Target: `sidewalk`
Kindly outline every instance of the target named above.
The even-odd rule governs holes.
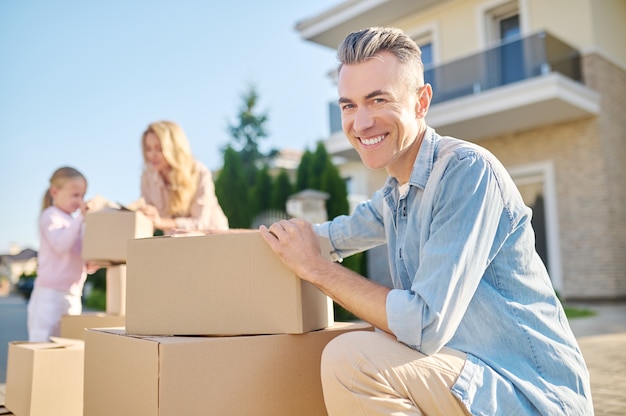
[[[568,304],[568,306],[591,309],[597,313],[594,317],[577,318],[570,321],[572,329],[578,340],[590,372],[592,391],[596,416],[607,416],[626,415],[626,301],[618,303],[584,303]],[[9,341],[27,339],[26,322],[26,302],[20,297],[0,297],[0,415],[9,414],[3,413],[6,373],[6,364]]]
[[[577,338],[590,372],[592,392],[596,416],[605,416],[626,415],[626,302],[602,304],[577,303],[569,306],[591,309],[597,312],[596,316],[571,320],[570,325]]]

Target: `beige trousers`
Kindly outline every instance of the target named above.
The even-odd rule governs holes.
[[[344,334],[332,340],[323,351],[321,366],[321,376],[325,403],[329,416],[384,415],[466,416],[470,414],[464,406],[450,391],[465,363],[466,354],[446,347],[438,353],[430,356],[425,355],[406,346],[384,332],[357,331]]]

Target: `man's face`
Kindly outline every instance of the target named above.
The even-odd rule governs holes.
[[[389,174],[404,182],[408,180],[418,151],[425,124],[423,119],[428,108],[429,98],[428,91],[424,94],[425,88],[410,88],[401,64],[391,52],[382,52],[372,58],[361,63],[342,66],[338,80],[339,104],[342,116],[342,127],[352,146],[356,149],[365,165],[373,169],[386,168]]]

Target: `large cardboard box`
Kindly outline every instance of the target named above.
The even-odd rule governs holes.
[[[125,316],[108,314],[100,312],[88,312],[80,315],[65,315],[61,317],[60,332],[61,338],[84,340],[86,329],[95,328],[100,328],[125,327]]]
[[[128,246],[126,324],[127,333],[142,335],[242,335],[251,334],[302,333],[327,327],[332,323],[332,303],[322,292],[287,269],[262,238],[258,231],[200,236],[170,237],[157,237],[130,241]],[[324,253],[330,252],[328,239],[320,238]]]
[[[142,213],[128,210],[107,208],[99,211],[85,213],[85,229],[82,248],[82,257],[85,261],[106,266],[113,264],[125,264],[127,259],[127,242],[132,239],[150,237],[154,234],[152,221]]]
[[[45,343],[21,342],[10,342],[8,354],[5,403],[5,407],[17,416],[83,416],[84,347],[83,341],[58,338],[52,338],[53,342]]]
[[[321,352],[328,342],[340,334],[357,330],[373,330],[370,325],[362,323],[338,323],[329,328],[304,334],[221,337],[144,337],[128,335],[122,330],[105,329],[88,330],[86,334],[84,416],[179,416],[233,415],[276,416],[315,416],[326,415],[320,379],[320,364]]]

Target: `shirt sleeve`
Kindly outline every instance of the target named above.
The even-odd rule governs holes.
[[[227,219],[216,197],[214,184],[211,173],[208,169],[203,166],[199,169],[197,188],[189,209],[189,217],[178,217],[174,219],[178,229],[187,230],[225,230],[229,228]]]
[[[496,237],[500,222],[506,222],[505,231],[510,228],[500,186],[489,160],[473,152],[467,152],[461,157],[451,158],[433,192],[432,210],[421,210],[410,215],[421,215],[420,245],[419,254],[419,265],[415,273],[410,290],[394,289],[389,293],[386,304],[389,327],[400,341],[426,354],[436,353],[453,337],[463,317],[489,263],[492,251],[497,244]],[[427,183],[424,199],[428,190]]]
[[[340,261],[344,258],[357,253],[385,244],[386,240],[384,224],[382,212],[384,205],[383,197],[381,190],[374,193],[371,199],[358,205],[354,212],[350,215],[345,215],[339,216],[330,221],[323,223],[314,225],[314,229],[318,235],[329,238],[333,249],[330,256],[336,261]]]
[[[83,215],[80,213],[74,217],[70,217],[69,222],[66,218],[62,218],[52,210],[47,210],[41,215],[40,222],[40,226],[42,237],[48,241],[50,248],[58,254],[66,253],[72,250],[76,245],[78,241],[82,241],[83,221]]]

